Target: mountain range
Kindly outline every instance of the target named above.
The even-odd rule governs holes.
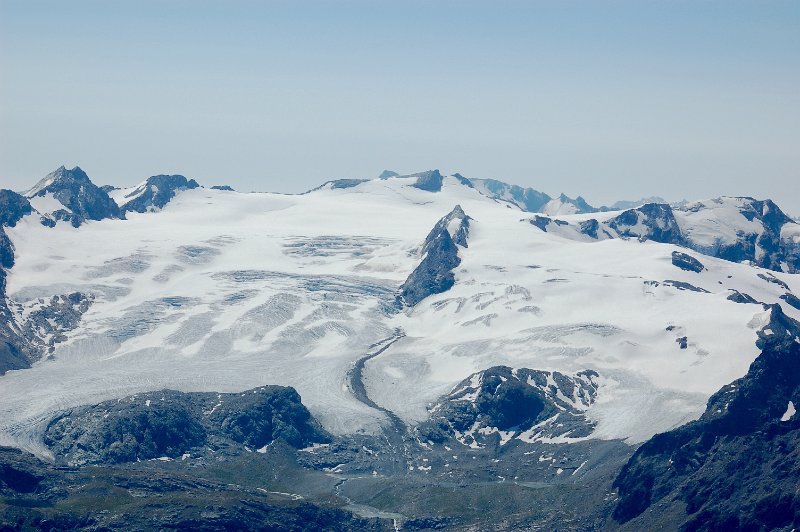
[[[0,446],[0,515],[23,528],[50,521],[67,528],[228,527],[250,511],[254,525],[342,529],[573,529],[791,530],[800,526],[798,449],[800,392],[800,225],[769,199],[725,197],[670,205],[657,197],[594,208],[582,198],[553,197],[533,189],[431,170],[403,176],[386,170],[376,179],[332,180],[303,194],[242,193],[225,186],[206,188],[181,175],[156,175],[133,187],[96,186],[82,169],[60,167],[24,193],[0,190]],[[116,495],[99,512],[96,497],[112,487]],[[208,505],[197,503],[199,493],[214,493]]]

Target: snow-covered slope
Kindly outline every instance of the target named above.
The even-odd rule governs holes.
[[[0,442],[37,450],[43,425],[57,410],[166,387],[186,391],[236,391],[266,384],[295,386],[312,413],[333,433],[376,432],[387,420],[384,412],[359,401],[346,384],[353,363],[389,337],[394,342],[363,365],[366,392],[375,403],[413,424],[428,418],[428,408],[469,376],[497,365],[577,376],[590,369],[597,391],[582,413],[593,427],[591,438],[626,438],[635,443],[701,414],[711,393],[744,374],[757,354],[756,332],[768,322],[769,314],[760,304],[732,302],[733,289],[760,302],[782,304],[787,314],[800,318],[800,312],[779,298],[789,291],[800,293],[800,283],[793,274],[770,273],[786,287],[766,279],[764,269],[700,255],[704,269],[698,273],[674,266],[671,254],[681,246],[631,238],[594,239],[574,229],[588,220],[587,215],[563,215],[573,236],[542,230],[528,222],[532,216],[488,197],[462,178],[428,173],[324,187],[303,195],[252,194],[196,188],[182,191],[155,213],[127,212],[127,220],[107,219],[73,227],[61,223],[50,229],[30,215],[5,230],[15,246],[16,263],[8,272],[7,291],[23,319],[26,308],[57,295],[79,292],[91,297],[92,304],[50,356],[29,369],[10,372],[0,378]],[[405,307],[395,304],[400,287],[428,254],[421,248],[432,227],[458,205],[470,217],[468,246],[458,245],[453,287]],[[621,213],[592,214],[602,223]],[[796,238],[789,229],[781,238]]]

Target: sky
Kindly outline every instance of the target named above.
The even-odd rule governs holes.
[[[330,179],[375,177],[384,169],[410,173],[434,168],[475,178],[494,178],[555,194],[581,195],[594,205],[655,195],[671,200],[737,195],[771,198],[793,215],[800,215],[800,2],[759,0],[511,1],[223,1],[186,0],[86,1],[0,0],[0,187],[22,190],[60,165],[81,166],[96,183],[129,186],[158,173],[181,173],[206,185],[229,184],[240,190],[301,192]]]

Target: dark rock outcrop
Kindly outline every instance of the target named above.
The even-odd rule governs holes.
[[[696,292],[701,293],[710,293],[709,291],[686,282],[679,281],[673,280],[666,280],[662,282],[664,286],[670,286],[678,289],[679,290],[684,290]]]
[[[299,394],[292,387],[266,386],[239,393],[185,393],[169,390],[140,394],[119,400],[106,401],[97,405],[80,407],[63,413],[51,421],[45,431],[43,441],[59,460],[72,464],[97,463],[117,463],[165,457],[174,458],[212,441],[218,444],[228,442],[260,448],[280,438],[295,448],[329,440],[329,436],[302,404]]]
[[[213,190],[228,191],[236,191],[231,186],[227,185],[216,185],[209,187]]]
[[[57,344],[67,340],[66,333],[77,328],[80,323],[83,314],[87,312],[94,301],[94,296],[78,292],[74,292],[66,295],[55,295],[46,300],[40,298],[36,305],[30,304],[24,320],[19,320],[18,326],[21,336],[26,339],[30,352],[37,357],[53,353]]]
[[[437,192],[441,191],[443,181],[443,177],[438,169],[411,175],[411,177],[417,177],[416,182],[412,185],[416,188],[430,192]]]
[[[640,447],[619,474],[614,483],[619,492],[619,500],[613,515],[620,523],[636,519],[634,528],[649,529],[668,518],[671,527],[686,530],[767,530],[800,527],[800,493],[796,490],[800,477],[800,415],[794,412],[794,406],[800,404],[800,324],[784,315],[779,305],[770,305],[771,320],[759,333],[758,347],[762,350],[744,377],[724,387],[709,399],[706,410],[700,419],[666,433],[658,434]],[[682,514],[682,523],[674,522]]]
[[[777,278],[773,275],[768,273],[760,273],[756,275],[762,279],[768,282],[776,285],[786,290],[790,290],[789,286],[783,281]]]
[[[465,214],[460,206],[456,206],[449,214],[439,220],[426,238],[421,251],[423,257],[420,263],[401,286],[398,301],[399,305],[413,306],[430,295],[445,292],[453,286],[455,279],[453,271],[461,262],[458,252],[458,246],[468,248],[468,238],[471,218]]]
[[[148,178],[146,182],[125,196],[122,201],[128,200],[122,206],[122,212],[137,212],[141,213],[161,209],[180,191],[198,188],[199,184],[195,180],[187,178],[181,175],[157,175]]]
[[[595,239],[598,239],[598,231],[600,227],[599,222],[595,219],[591,219],[580,223],[579,227],[579,231],[583,234]]]
[[[540,431],[531,437],[551,437],[558,436],[579,437],[589,435],[593,430],[594,424],[583,416],[583,410],[595,401],[597,391],[597,372],[586,370],[570,376],[557,372],[538,371],[525,368],[515,369],[504,366],[496,366],[477,373],[464,380],[430,409],[430,418],[416,428],[421,440],[440,443],[452,437],[467,445],[482,444],[499,437],[497,431],[512,432],[514,437],[540,424]]]
[[[796,309],[800,310],[800,298],[791,293],[787,293],[780,296],[780,299],[784,301],[788,304]]]
[[[733,302],[743,304],[756,304],[760,303],[751,296],[733,289],[729,289],[732,293],[728,295],[726,299]]]
[[[529,221],[533,225],[545,232],[547,232],[547,229],[550,224],[561,225],[568,225],[568,223],[562,220],[554,219],[544,216],[537,215]]]
[[[688,254],[676,251],[673,251],[671,257],[671,261],[673,265],[683,270],[699,273],[705,269],[704,265],[700,261]]]
[[[27,198],[17,193],[7,189],[0,189],[0,226],[5,226],[14,227],[21,218],[26,215],[31,214],[32,208]]]
[[[670,206],[665,204],[647,204],[635,209],[631,209],[624,212],[608,221],[606,225],[613,229],[620,237],[629,238],[637,238],[641,240],[650,240],[662,243],[683,244],[684,240],[677,222]]]
[[[44,178],[32,189],[27,194],[28,198],[44,196],[50,194],[66,208],[54,211],[51,215],[51,219],[42,223],[49,225],[57,221],[67,221],[77,228],[87,220],[101,220],[109,218],[119,218],[123,215],[116,203],[108,196],[107,192],[94,184],[79,166],[69,170],[62,166]]]

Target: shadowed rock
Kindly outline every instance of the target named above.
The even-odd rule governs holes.
[[[468,248],[468,240],[471,218],[465,214],[460,206],[456,206],[448,215],[439,220],[426,238],[421,251],[423,259],[403,284],[400,289],[398,300],[399,305],[413,306],[430,295],[444,292],[450,289],[455,281],[453,270],[460,264],[461,260],[458,254],[458,246]]]
[[[744,377],[724,387],[710,398],[705,412],[700,419],[671,431],[657,435],[641,446],[620,472],[614,483],[620,497],[613,515],[620,523],[636,519],[633,529],[657,529],[660,523],[670,523],[670,528],[688,530],[764,530],[797,528],[800,523],[800,495],[797,490],[800,473],[800,418],[791,406],[800,404],[800,324],[785,315],[778,305],[770,305],[771,321],[758,333],[761,352]]]
[[[62,166],[44,178],[26,194],[28,198],[43,197],[50,194],[63,205],[66,209],[59,209],[51,213],[51,219],[42,221],[46,225],[52,225],[57,221],[68,221],[76,228],[88,220],[101,220],[109,218],[119,218],[123,216],[116,203],[108,196],[107,192],[94,184],[79,166],[69,170]]]
[[[417,177],[417,179],[413,186],[419,189],[431,192],[438,192],[441,190],[443,182],[443,177],[439,171],[440,170],[431,170],[420,173],[411,175]]]
[[[671,257],[671,261],[673,265],[683,270],[699,273],[705,269],[704,265],[698,260],[690,255],[677,251],[673,251]]]
[[[181,175],[159,175],[148,178],[146,182],[127,195],[122,199],[133,198],[122,205],[123,212],[137,212],[141,213],[162,208],[180,191],[198,188],[199,184],[195,180],[187,178]]]

